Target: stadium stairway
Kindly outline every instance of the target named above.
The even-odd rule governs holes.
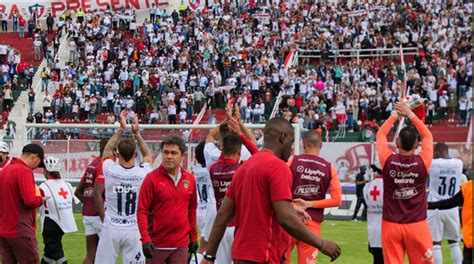
[[[26,123],[26,119],[28,115],[29,108],[28,99],[28,91],[22,91],[17,100],[9,115],[9,120],[15,121],[17,125],[16,130],[15,140],[13,146],[13,153],[17,154],[21,153],[21,147],[28,143],[28,139],[26,137],[27,132],[27,128],[22,124]],[[41,90],[41,85],[40,70],[37,70],[34,76],[32,86],[36,93],[35,100],[35,110],[34,112],[38,111],[43,112],[43,108],[44,102],[43,103],[44,94]],[[60,50],[59,58],[61,67],[62,65],[63,67],[68,55],[65,49],[60,47],[59,52]],[[43,59],[40,64],[37,65],[39,69],[41,69],[46,66],[46,59]],[[61,40],[61,46],[63,46],[66,42],[65,34],[63,34],[63,38]],[[31,50],[31,43],[30,48]]]

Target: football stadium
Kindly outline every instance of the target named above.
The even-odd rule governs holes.
[[[1,0],[0,13],[0,263],[141,264],[184,263],[221,264],[309,264],[322,263],[367,264],[442,263],[473,264],[472,177],[472,2],[463,0],[318,0]]]

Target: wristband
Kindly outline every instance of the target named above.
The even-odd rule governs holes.
[[[415,115],[413,112],[411,113],[407,116],[409,120],[410,119],[413,118]]]
[[[213,262],[216,260],[216,257],[211,255],[203,255],[203,258],[206,260]]]

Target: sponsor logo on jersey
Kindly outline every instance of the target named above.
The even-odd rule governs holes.
[[[316,185],[304,185],[302,186],[298,186],[300,187],[296,188],[294,193],[298,195],[310,195],[319,194],[320,192],[320,186]]]
[[[133,224],[137,223],[136,219],[129,219],[121,218],[111,217],[111,222],[115,224],[121,224],[126,225],[124,224],[130,225],[128,224]]]
[[[418,193],[415,187],[411,187],[409,188],[404,188],[395,190],[393,194],[393,199],[409,199],[417,195]]]
[[[138,188],[134,186],[130,185],[122,185],[122,184],[118,186],[113,186],[113,193],[125,193],[134,192],[138,192]]]

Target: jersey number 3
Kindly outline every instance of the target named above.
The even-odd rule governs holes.
[[[125,193],[117,193],[117,211],[118,215],[123,215],[125,214],[127,216],[135,214],[136,208],[137,193],[132,191]],[[123,196],[125,196],[125,204],[123,207]],[[125,212],[123,214],[123,208],[125,208]]]
[[[441,183],[438,189],[438,193],[443,196],[446,195],[447,192],[449,196],[453,196],[455,191],[456,185],[456,178],[454,178],[454,177],[450,179],[448,184],[446,183],[447,177],[443,176],[441,176],[440,179],[441,179]],[[448,185],[450,186],[447,186]]]

